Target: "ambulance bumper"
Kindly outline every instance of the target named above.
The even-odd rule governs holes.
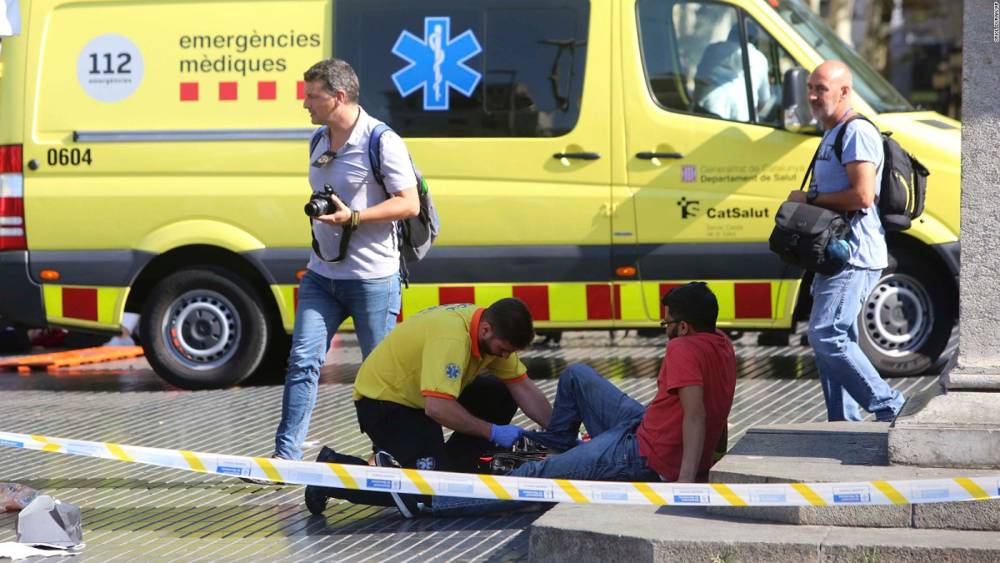
[[[29,274],[28,257],[28,251],[2,251],[0,255],[0,317],[6,321],[23,325],[29,327],[45,327],[46,319],[41,286],[33,282]]]

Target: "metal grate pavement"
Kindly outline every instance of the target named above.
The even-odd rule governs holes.
[[[471,518],[405,521],[392,509],[332,503],[323,517],[312,517],[304,508],[300,486],[250,486],[231,478],[173,471],[118,462],[0,448],[0,481],[19,481],[82,507],[87,549],[66,561],[336,561],[429,560],[456,561],[513,561],[527,559],[527,528],[538,513]],[[219,391],[183,392],[162,384],[140,362],[116,365],[87,367],[61,376],[0,376],[3,408],[0,412],[0,429],[13,432],[242,455],[270,456],[273,433],[280,415],[281,385],[252,386]],[[731,420],[730,445],[753,425],[824,420],[825,412],[809,349],[799,346],[776,348],[754,346],[748,336],[738,342],[739,378]],[[652,399],[664,340],[585,332],[564,339],[561,347],[535,349],[524,355],[532,377],[551,398],[558,374],[569,362],[587,362],[643,404]],[[357,429],[349,384],[361,360],[356,344],[350,337],[340,340],[334,352],[335,367],[326,368],[309,438],[350,454],[368,455],[371,444]],[[910,396],[936,383],[935,375],[890,380]],[[14,514],[0,515],[0,541],[14,540]],[[305,453],[315,457],[318,445]]]

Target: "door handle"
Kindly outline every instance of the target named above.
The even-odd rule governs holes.
[[[567,159],[596,160],[602,156],[598,153],[594,152],[572,152],[568,153],[557,153],[553,154],[553,158],[558,160]]]
[[[649,160],[656,158],[681,159],[684,157],[682,153],[674,152],[654,152],[644,151],[642,152],[638,152],[635,156],[640,159]]]

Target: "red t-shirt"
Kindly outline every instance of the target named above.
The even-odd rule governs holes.
[[[729,338],[719,330],[713,333],[698,333],[669,340],[657,383],[657,393],[648,407],[636,432],[641,454],[645,457],[648,466],[667,481],[677,480],[682,460],[683,410],[677,390],[687,386],[702,386],[706,417],[704,445],[698,474],[703,477],[713,463],[713,453],[725,427],[734,397],[736,373],[735,353]]]

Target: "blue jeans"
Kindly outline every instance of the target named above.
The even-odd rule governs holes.
[[[650,469],[640,454],[635,432],[645,413],[645,407],[622,392],[593,369],[585,365],[575,364],[568,367],[560,376],[551,420],[548,432],[561,436],[570,443],[575,443],[582,422],[591,436],[590,440],[559,454],[550,456],[543,460],[526,463],[512,471],[509,476],[621,481],[659,481],[658,475]],[[520,501],[442,497],[433,498],[432,509],[435,516],[462,516],[523,508],[528,504]]]
[[[902,394],[892,388],[884,381],[858,344],[858,315],[865,300],[880,278],[881,271],[849,267],[833,276],[816,274],[812,285],[813,305],[809,323],[808,337],[815,354],[815,359],[825,399],[829,421],[857,421],[862,419],[859,407],[863,407],[880,421],[890,421],[905,403]]]
[[[331,339],[346,318],[352,317],[363,357],[367,356],[395,325],[401,302],[401,291],[398,274],[383,278],[360,280],[332,280],[308,270],[300,282],[294,329],[282,404],[282,417],[276,432],[275,456],[290,460],[302,460],[301,446],[307,435],[310,418],[316,402],[319,374]]]

